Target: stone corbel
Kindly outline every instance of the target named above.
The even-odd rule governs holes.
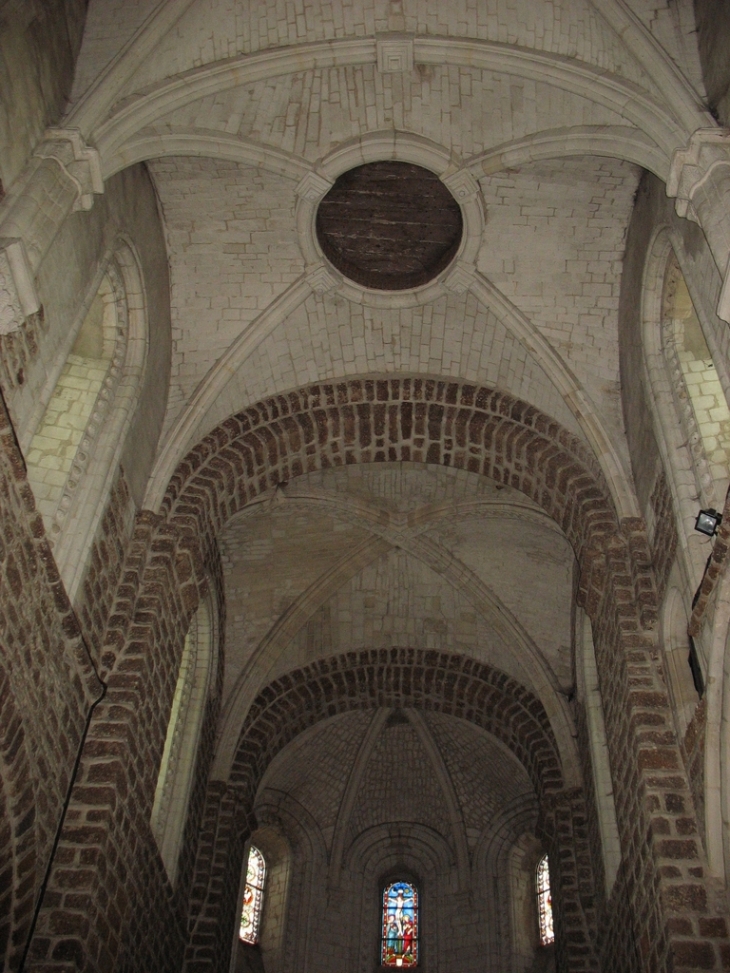
[[[310,171],[301,179],[295,190],[297,195],[304,200],[311,203],[318,203],[323,196],[332,188],[333,181],[314,171]]]
[[[93,196],[104,193],[104,189],[100,158],[97,150],[85,144],[78,131],[73,129],[52,128],[47,130],[45,138],[34,154],[40,158],[54,161],[58,163],[66,175],[76,188],[77,195],[72,211],[89,210],[93,204]]]
[[[667,195],[676,198],[676,211],[680,216],[694,221],[701,226],[723,281],[717,313],[725,322],[730,322],[730,130],[713,128],[696,130],[687,147],[675,151],[667,182]]]
[[[20,239],[0,238],[0,335],[6,335],[19,330],[28,316],[38,311],[41,306],[35,287],[34,278],[23,243]]]
[[[448,175],[442,175],[442,181],[448,188],[457,201],[461,203],[465,203],[479,196],[480,189],[477,181],[468,169],[460,169]]]
[[[458,295],[466,293],[472,286],[476,278],[476,268],[459,260],[443,281],[448,290]]]
[[[308,268],[306,275],[306,279],[308,284],[315,293],[324,294],[338,287],[342,282],[341,278],[322,264]]]

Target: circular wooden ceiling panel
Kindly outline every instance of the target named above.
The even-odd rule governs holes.
[[[456,255],[462,237],[463,223],[460,207],[447,188],[433,172],[413,164],[391,161],[381,161],[360,166],[342,174],[319,204],[316,221],[317,238],[325,255],[338,270],[356,283],[369,288],[384,290],[407,290],[423,285],[439,274]]]

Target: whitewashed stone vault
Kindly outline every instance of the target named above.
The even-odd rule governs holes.
[[[0,847],[0,965],[17,972],[370,973],[379,967],[379,895],[399,875],[421,889],[423,973],[683,973],[730,968],[730,836],[728,631],[730,324],[730,131],[723,113],[730,81],[717,50],[730,35],[730,17],[704,0],[54,0],[0,1]],[[390,291],[355,282],[326,258],[317,233],[317,209],[340,177],[357,167],[388,162],[431,172],[464,231],[427,283]],[[270,868],[259,945],[245,948],[235,935],[246,852],[253,840]],[[556,944],[540,945],[533,875],[545,852],[553,872]],[[725,512],[714,540],[693,530],[701,504]]]

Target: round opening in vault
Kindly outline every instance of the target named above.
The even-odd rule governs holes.
[[[456,254],[462,237],[463,223],[459,205],[437,175],[417,165],[393,161],[382,161],[363,165],[342,174],[319,204],[316,221],[317,237],[324,254],[339,271],[359,285],[380,290],[402,290],[415,288],[433,279],[447,266]]]

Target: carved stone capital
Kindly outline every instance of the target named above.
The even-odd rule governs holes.
[[[93,203],[93,196],[104,192],[101,164],[97,150],[87,145],[77,130],[71,129],[49,128],[44,140],[35,152],[37,157],[54,161],[58,163],[66,175],[76,188],[77,197],[72,210],[89,210]]]
[[[667,182],[667,194],[671,197],[676,197],[676,208],[679,215],[700,223],[701,219],[693,203],[694,198],[703,185],[711,176],[712,171],[719,166],[730,167],[730,130],[713,128],[711,129],[699,129],[694,132],[686,148],[676,150],[673,157]]]
[[[35,287],[33,275],[22,240],[16,239],[0,238],[0,335],[10,334],[20,329],[27,317],[39,310],[40,304]]]

